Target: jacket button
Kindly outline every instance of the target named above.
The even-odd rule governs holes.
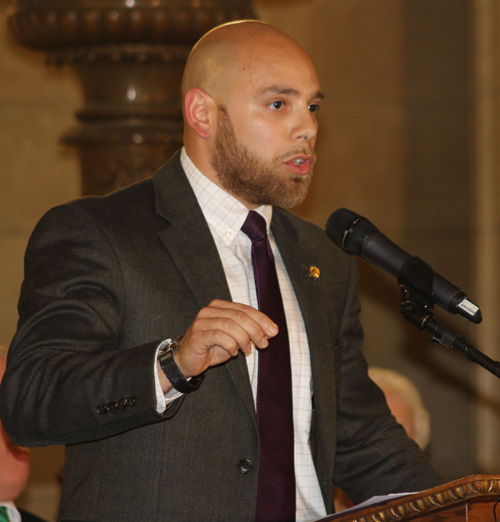
[[[130,407],[134,406],[136,402],[136,398],[133,396],[128,396],[124,398],[126,399],[125,400],[126,404]]]
[[[253,463],[248,459],[241,459],[238,464],[238,468],[241,473],[245,474],[249,472],[253,469]]]
[[[108,407],[104,404],[99,404],[97,407],[97,411],[99,415],[103,415],[107,414],[108,410]]]
[[[127,404],[124,398],[120,398],[117,404],[117,406],[120,410],[124,410],[126,408]]]
[[[112,414],[114,414],[118,408],[118,403],[114,402],[109,402],[107,405],[108,411]]]

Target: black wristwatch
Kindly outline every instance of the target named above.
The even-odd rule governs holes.
[[[183,337],[182,335],[173,340],[168,340],[164,341],[159,345],[158,358],[161,367],[164,373],[174,388],[182,393],[187,394],[197,390],[200,386],[205,377],[204,373],[193,377],[188,380],[183,374],[175,362],[173,355],[174,351],[179,345]]]

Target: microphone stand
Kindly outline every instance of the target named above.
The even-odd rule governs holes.
[[[418,257],[413,257],[403,265],[397,280],[402,292],[402,301],[400,309],[402,314],[411,324],[419,329],[431,332],[431,340],[449,348],[455,348],[464,354],[466,358],[482,366],[496,376],[500,378],[500,362],[494,361],[467,342],[465,338],[459,336],[434,319],[431,310],[434,305],[432,298],[433,280],[433,272],[431,267]]]

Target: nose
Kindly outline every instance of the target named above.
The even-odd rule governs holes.
[[[295,140],[313,142],[315,141],[317,135],[318,123],[316,118],[310,111],[306,106],[306,110],[302,110],[297,114],[297,118],[295,124],[292,135]]]

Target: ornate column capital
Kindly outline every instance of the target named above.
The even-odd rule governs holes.
[[[17,0],[8,20],[10,31],[19,42],[26,46],[45,52],[49,61],[59,66],[69,64],[76,70],[82,84],[85,104],[75,115],[81,124],[66,133],[63,138],[64,143],[77,146],[81,157],[84,194],[104,193],[149,176],[182,145],[182,117],[180,95],[182,75],[186,59],[194,43],[211,28],[231,20],[255,18],[250,0]]]
[[[185,45],[190,47],[206,32],[211,28],[231,20],[250,18],[254,18],[249,0],[18,0],[9,20],[10,29],[16,38],[25,45],[49,51],[64,50],[69,48],[110,45],[141,44]]]

